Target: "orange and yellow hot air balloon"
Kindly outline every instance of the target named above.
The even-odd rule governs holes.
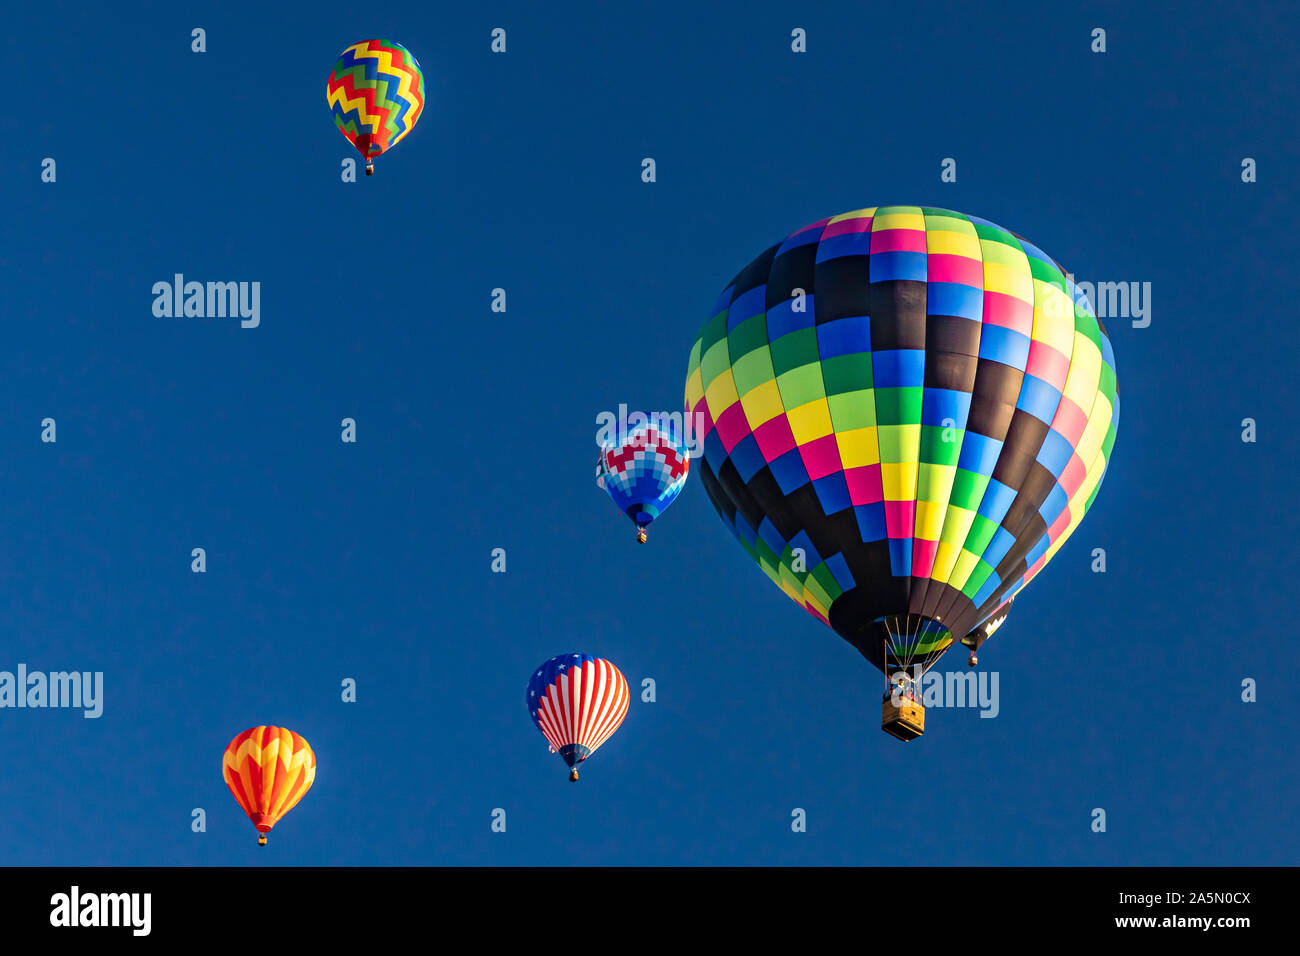
[[[311,787],[315,777],[316,765],[314,751],[303,737],[287,729],[273,726],[257,726],[241,733],[230,742],[223,755],[223,777],[228,787],[259,832],[259,846],[267,845],[266,835],[285,813],[294,807]]]

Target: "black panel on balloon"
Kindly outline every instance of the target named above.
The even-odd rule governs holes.
[[[806,496],[787,498],[772,473],[770,467],[765,466],[756,473],[745,486],[764,514],[771,522],[778,532],[787,542],[798,534],[803,527],[800,509],[801,503],[806,501]],[[811,485],[804,485],[808,495],[814,494]]]
[[[927,320],[926,341],[927,351],[951,352],[974,357],[978,356],[982,326],[979,321],[962,317],[935,315],[928,315]]]
[[[977,620],[976,609],[971,599],[958,589],[945,584],[943,595],[937,603],[935,619],[951,630],[956,636],[960,637],[974,626]]]
[[[932,344],[927,349],[925,358],[924,387],[954,390],[971,393],[974,387],[977,370],[977,360],[969,355],[944,351],[936,351]]]
[[[757,529],[763,518],[763,509],[752,497],[731,459],[726,459],[716,479],[724,492],[731,500],[734,508],[751,528]]]
[[[919,578],[913,577],[907,608],[909,614],[925,616],[930,600],[931,584],[935,584],[935,590],[938,590],[939,584],[928,578]]]
[[[1022,484],[1019,493],[1000,525],[1020,538],[1026,525],[1036,519],[1040,526],[1043,522],[1039,510],[1057,483],[1055,477],[1040,463],[1034,460],[1029,467],[1028,473]]]
[[[973,394],[966,430],[1002,441],[1005,437],[1016,410],[1014,402],[1006,403],[984,392],[977,373],[976,388]]]
[[[873,352],[902,349],[922,350],[926,345],[926,314],[927,282],[912,280],[890,280],[871,284],[871,344]]]
[[[1034,416],[1018,409],[1013,418],[1002,450],[992,476],[996,480],[1018,491],[1022,488],[1028,473],[1040,451],[1049,426]]]
[[[783,301],[790,299],[795,293],[795,289],[802,289],[805,294],[814,294],[815,260],[818,247],[814,242],[794,247],[775,257],[772,263],[767,280],[766,301],[765,309],[769,309]]]
[[[816,323],[820,324],[840,318],[870,316],[869,256],[840,256],[817,264],[815,274],[815,309]]]
[[[732,284],[734,286],[733,301],[744,293],[766,284],[771,264],[779,247],[777,243],[766,250],[737,275]]]
[[[722,489],[707,462],[701,459],[698,470],[708,498],[713,505],[725,518],[730,523],[734,524],[736,509],[731,500]]]

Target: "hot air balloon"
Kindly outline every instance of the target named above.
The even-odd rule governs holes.
[[[316,764],[314,752],[305,739],[288,729],[271,726],[258,726],[242,732],[230,742],[223,755],[223,776],[228,787],[259,832],[258,844],[265,847],[268,833],[284,814],[293,808],[310,788],[315,778]]]
[[[637,542],[646,543],[647,528],[675,499],[685,485],[689,470],[689,454],[680,440],[674,425],[661,423],[640,426],[630,430],[623,441],[607,440],[599,454],[596,469],[596,483],[637,527]]]
[[[337,126],[346,138],[360,151],[366,162],[366,175],[374,175],[373,159],[394,146],[412,130],[423,110],[425,99],[424,79],[419,64],[409,50],[392,40],[372,39],[353,44],[342,52],[327,81],[327,101]]]
[[[551,658],[538,668],[529,683],[527,693],[528,712],[550,745],[571,769],[570,781],[578,781],[577,765],[588,758],[610,737],[623,721],[629,707],[629,689],[623,674],[608,660],[580,654],[568,654]]]
[[[813,223],[760,254],[727,285],[691,350],[685,391],[686,411],[703,413],[706,429],[700,477],[716,511],[759,566],[790,598],[849,642],[885,674],[923,674],[956,639],[976,650],[992,630],[985,626],[1057,554],[1095,498],[1114,444],[1119,414],[1114,355],[1105,330],[1067,272],[1037,247],[987,220],[938,208],[895,206],[857,210]],[[882,724],[897,736],[918,735],[923,726],[899,727],[886,699]]]

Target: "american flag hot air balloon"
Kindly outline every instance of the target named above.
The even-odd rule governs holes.
[[[558,753],[571,769],[570,780],[578,781],[577,765],[585,760],[607,740],[621,724],[628,710],[629,690],[623,674],[608,660],[581,654],[568,654],[552,658],[537,668],[527,688],[528,712],[554,751]]]

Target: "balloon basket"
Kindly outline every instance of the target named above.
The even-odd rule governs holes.
[[[924,734],[925,707],[917,701],[904,698],[895,703],[892,696],[882,702],[882,731],[906,743]]]
[[[368,176],[374,176],[374,168],[373,164],[367,164],[365,168],[365,174]]]

